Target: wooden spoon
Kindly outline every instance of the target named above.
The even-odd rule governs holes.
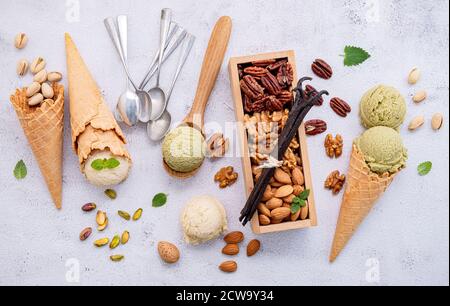
[[[203,129],[204,127],[204,115],[210,95],[213,89],[225,55],[231,33],[232,23],[231,18],[227,16],[222,16],[217,22],[212,32],[204,58],[196,93],[191,110],[187,116],[183,121],[183,125],[187,125],[198,130],[204,135]],[[191,172],[184,173],[175,171],[172,169],[163,161],[165,169],[171,176],[179,178],[189,178],[196,174],[198,169]]]

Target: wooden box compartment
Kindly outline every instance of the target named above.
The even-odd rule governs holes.
[[[239,66],[248,64],[257,61],[273,59],[286,59],[292,65],[294,80],[292,86],[295,86],[298,79],[296,68],[295,54],[294,51],[283,51],[279,52],[269,53],[240,57],[234,57],[229,60],[229,67],[230,83],[235,104],[235,108],[241,152],[246,194],[248,198],[254,186],[254,180],[252,172],[252,164],[250,156],[248,135],[244,123],[245,114],[243,103],[243,96],[240,86],[240,79]],[[279,224],[261,225],[259,221],[258,212],[256,212],[251,221],[252,229],[254,233],[261,234],[313,227],[317,225],[317,217],[310,168],[304,123],[299,127],[298,136],[298,142],[300,145],[298,152],[302,161],[303,173],[305,181],[305,189],[309,189],[310,193],[307,201],[309,209],[308,217],[305,220],[284,222]]]

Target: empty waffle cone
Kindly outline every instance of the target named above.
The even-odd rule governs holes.
[[[366,163],[363,155],[354,145],[353,147],[349,170],[347,176],[347,186],[344,194],[334,239],[330,256],[330,263],[335,260],[344,248],[358,228],[374,206],[379,198],[386,190],[393,180],[396,174],[391,174],[387,173],[382,176],[372,172]]]
[[[26,88],[16,90],[15,94],[10,97],[10,101],[14,107],[22,127],[38,163],[47,185],[55,206],[60,209],[62,205],[62,165],[63,143],[64,97],[64,86],[57,84],[53,84],[53,87],[55,95],[54,102],[50,103],[47,101],[38,107],[30,107],[27,102],[26,92]]]
[[[74,150],[78,156],[81,169],[84,172],[84,163],[91,153],[96,150],[110,150],[112,154],[130,159],[129,154],[125,146],[126,140],[124,135],[111,112],[106,104],[96,83],[89,71],[71,37],[66,33],[65,38],[69,87],[70,109],[70,118],[72,133],[72,145]]]

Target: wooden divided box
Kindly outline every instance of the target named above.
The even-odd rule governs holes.
[[[278,52],[231,58],[229,64],[230,83],[235,104],[235,109],[238,126],[239,139],[240,143],[244,179],[245,183],[246,195],[248,197],[253,189],[256,177],[254,175],[254,168],[250,152],[249,137],[244,121],[254,114],[248,112],[248,107],[244,107],[244,94],[241,90],[240,82],[242,78],[242,68],[252,66],[252,63],[270,60],[283,60],[288,62],[292,68],[293,81],[289,91],[296,85],[298,78],[296,70],[295,51],[283,51]],[[296,153],[301,160],[301,165],[299,168],[303,173],[304,184],[303,188],[310,191],[307,202],[305,213],[295,221],[291,221],[290,217],[286,217],[283,222],[277,221],[272,221],[268,224],[264,221],[267,225],[263,225],[258,212],[256,212],[251,221],[253,231],[257,234],[261,234],[313,227],[317,225],[317,219],[312,182],[304,123],[300,127],[296,140],[299,146],[296,150]],[[289,203],[283,203],[283,206],[289,207]],[[263,216],[260,217],[266,220],[270,219]],[[289,109],[290,105],[285,107]],[[294,220],[297,218],[291,216]]]

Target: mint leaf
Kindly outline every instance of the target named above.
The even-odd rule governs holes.
[[[371,56],[368,52],[361,48],[352,46],[346,46],[344,52],[345,53],[344,58],[344,65],[349,67],[350,66],[356,66],[361,64],[371,57]]]
[[[163,193],[159,193],[155,195],[152,201],[152,206],[155,207],[161,207],[165,205],[167,201],[167,195]]]
[[[308,189],[304,190],[301,194],[300,192],[300,195],[297,197],[303,200],[307,200],[310,194],[310,190]]]
[[[418,171],[419,175],[424,176],[430,173],[430,172],[432,168],[432,162],[428,161],[427,162],[421,163],[418,167]]]
[[[16,165],[14,169],[14,175],[18,180],[23,179],[27,176],[27,168],[23,160],[20,160]]]
[[[97,159],[95,160],[91,163],[91,167],[95,170],[99,171],[104,169],[105,167],[105,160],[101,159]]]
[[[119,166],[120,164],[120,163],[117,159],[113,158],[111,158],[109,159],[104,162],[104,166],[109,169],[113,169]]]

